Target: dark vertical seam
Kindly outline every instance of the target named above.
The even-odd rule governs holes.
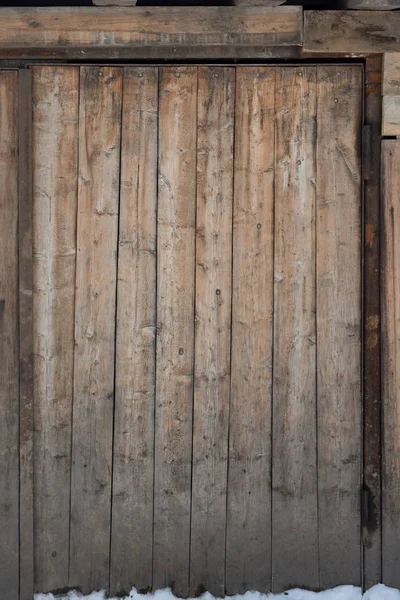
[[[234,78],[232,78],[233,82],[233,121],[232,144],[232,208],[231,231],[231,287],[230,310],[230,333],[229,366],[229,391],[228,406],[227,429],[227,444],[226,477],[225,506],[225,533],[224,556],[224,592],[227,593],[227,548],[228,534],[229,486],[230,452],[230,429],[232,386],[232,359],[233,337],[233,292],[234,270],[234,226],[235,204],[235,174],[236,152],[236,118],[237,96],[237,67],[233,67]]]
[[[31,588],[29,593],[33,593],[34,579],[34,526],[33,503],[34,481],[33,465],[34,439],[34,401],[33,356],[33,293],[33,233],[32,142],[32,71],[23,68],[19,71],[18,86],[18,245],[18,324],[19,406],[19,503],[19,593],[21,598],[21,589],[26,592],[26,587]],[[32,571],[25,574],[21,572],[21,559],[22,553],[21,538],[23,531],[21,524],[21,494],[23,490],[25,501],[29,493],[29,532],[27,541],[30,548],[24,547],[25,558],[31,551],[27,567]],[[25,428],[29,428],[28,452],[24,473],[28,472],[29,477],[25,477],[24,487],[20,484],[23,473],[21,467],[21,414],[23,419]],[[25,234],[30,244],[31,250],[28,262],[22,250]],[[21,305],[24,312],[24,320],[26,331],[24,343],[21,345]],[[31,289],[24,289],[26,293],[31,292],[30,301],[21,302],[21,283]],[[30,394],[31,406],[29,410],[22,411],[22,400],[27,400]],[[23,575],[28,585],[21,585]],[[26,479],[29,479],[29,492],[27,492]],[[21,387],[25,398],[21,399]],[[22,267],[22,259],[26,259]],[[22,104],[26,114],[21,109]],[[24,386],[20,385],[23,379]]]
[[[159,327],[158,324],[158,294],[159,290],[158,273],[158,212],[159,190],[159,155],[160,143],[159,139],[160,123],[160,115],[159,110],[160,100],[160,68],[155,66],[156,82],[157,105],[156,136],[156,202],[155,225],[155,260],[156,278],[155,301],[155,318],[154,363],[154,382],[153,405],[153,483],[152,506],[152,532],[151,577],[151,588],[154,592],[154,550],[155,546],[154,542],[155,524],[155,468],[156,446],[156,422],[157,400],[157,358],[158,336]]]
[[[18,580],[17,584],[18,590],[18,598],[21,599],[21,535],[22,531],[21,524],[21,505],[20,501],[21,497],[21,438],[21,418],[20,377],[21,373],[20,362],[20,353],[21,349],[20,338],[21,333],[20,320],[20,260],[21,256],[19,239],[20,221],[20,187],[21,167],[20,163],[21,143],[20,121],[21,117],[21,69],[18,70],[17,90],[16,95],[18,99],[17,129],[16,134],[18,142],[18,165],[17,169],[18,175],[17,206],[16,250],[17,256],[17,285],[16,289],[17,301],[17,320],[18,372]]]
[[[270,584],[271,592],[273,589],[273,551],[274,547],[273,540],[273,502],[274,498],[273,491],[273,444],[274,438],[273,433],[274,417],[274,374],[275,334],[275,274],[276,252],[276,184],[277,162],[277,129],[276,106],[277,74],[280,73],[282,68],[275,66],[274,71],[274,152],[273,162],[274,166],[273,187],[272,218],[272,279],[271,283],[272,287],[272,330],[271,335],[272,343],[271,362],[272,366],[271,389],[270,431],[270,497]]]
[[[76,145],[76,204],[75,227],[75,265],[74,282],[75,282],[73,311],[74,317],[72,328],[73,359],[72,364],[72,389],[71,408],[70,431],[70,477],[69,500],[69,522],[68,545],[68,582],[70,586],[71,548],[71,532],[72,510],[72,481],[73,459],[73,416],[75,389],[75,336],[76,332],[75,328],[76,318],[76,295],[77,283],[76,279],[77,273],[78,251],[78,225],[79,203],[79,154],[80,126],[81,122],[80,117],[80,100],[81,88],[80,84],[81,74],[81,68],[77,67],[78,77],[77,117],[78,121]]]
[[[123,129],[124,97],[125,67],[117,70],[121,77],[121,103],[120,126],[119,153],[119,178],[118,201],[118,226],[117,233],[116,256],[115,306],[114,329],[114,362],[113,395],[112,439],[111,444],[111,472],[110,476],[111,480],[110,489],[110,515],[109,538],[109,557],[108,590],[110,593],[111,581],[111,561],[112,539],[113,494],[114,458],[115,454],[114,450],[115,434],[116,391],[117,348],[117,337],[118,331],[117,327],[118,319],[118,281],[119,259],[119,250],[121,214],[121,194],[122,172]]]
[[[315,319],[315,416],[316,438],[316,491],[317,525],[317,568],[318,586],[321,590],[320,563],[320,505],[319,482],[319,432],[318,423],[319,419],[318,404],[318,318],[317,314],[318,298],[318,166],[319,162],[318,157],[319,148],[318,131],[319,99],[320,85],[320,67],[315,68],[316,76],[316,99],[315,140],[314,162],[315,170],[315,198],[314,217],[315,221],[314,225],[315,233],[314,261],[315,301],[314,307],[315,313],[314,317]]]
[[[196,278],[197,246],[197,179],[198,157],[198,112],[199,97],[198,90],[199,68],[195,66],[196,72],[196,135],[195,158],[195,188],[194,243],[194,281],[193,312],[193,348],[192,395],[191,433],[191,461],[190,466],[191,470],[190,479],[190,494],[189,537],[188,560],[189,560],[188,569],[188,587],[190,592],[191,580],[192,538],[193,494],[193,472],[194,444],[193,434],[194,430],[194,397],[195,375],[196,361],[195,363],[196,339]]]
[[[364,291],[366,282],[365,264],[365,217],[366,183],[365,177],[364,134],[365,112],[364,94],[359,92],[360,111],[359,120],[357,124],[359,133],[357,142],[358,146],[358,155],[362,154],[358,164],[360,176],[360,187],[359,194],[360,206],[359,210],[360,224],[360,255],[359,259],[360,277],[359,291],[360,295],[360,319],[359,323],[360,331],[360,399],[361,405],[360,434],[361,438],[360,442],[360,451],[361,455],[360,459],[359,488],[359,501],[361,505],[361,494],[363,493],[365,480],[365,411],[364,401],[365,379],[364,375],[365,361],[365,347],[366,337],[365,333],[366,317],[365,295]],[[360,564],[361,568],[360,579],[362,591],[364,591],[365,573],[365,549],[363,540],[362,505],[360,506],[359,514],[360,540]],[[366,90],[365,71],[365,65],[362,69],[361,80],[361,90]]]

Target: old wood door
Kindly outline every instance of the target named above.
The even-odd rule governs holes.
[[[34,587],[38,592],[76,586],[86,592],[110,586],[112,593],[172,586],[178,595],[196,594],[206,588],[218,596],[251,590],[276,591],[297,585],[317,589],[344,583],[361,584],[360,494],[362,457],[361,332],[361,225],[360,140],[362,76],[361,66],[179,66],[167,67],[35,66],[32,70],[34,435],[33,451]],[[1,75],[2,136],[15,136],[13,89]],[[17,414],[2,396],[0,406],[10,447],[16,448]],[[1,202],[16,197],[16,169],[11,159]],[[15,237],[1,237],[0,256],[17,265]],[[17,211],[11,208],[2,227],[14,233]],[[12,274],[0,294],[11,295],[16,284]],[[9,323],[15,322],[12,301],[2,314]],[[17,334],[9,324],[3,335],[12,340]],[[6,375],[14,371],[13,355],[9,355]],[[9,523],[1,504],[0,524]]]

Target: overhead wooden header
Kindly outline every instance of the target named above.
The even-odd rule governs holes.
[[[151,46],[176,47],[199,45],[207,47],[228,45],[261,47],[280,46],[297,46],[302,44],[302,7],[296,7],[136,7],[129,9],[121,7],[82,7],[74,8],[0,9],[0,50],[21,49],[59,49],[73,46],[82,48],[118,48]]]
[[[297,59],[319,56],[359,56],[400,51],[400,12],[374,11],[305,11],[303,24],[303,9],[299,6],[243,6],[217,7],[102,7],[0,8],[0,58],[97,59],[216,59],[237,58],[264,59]]]

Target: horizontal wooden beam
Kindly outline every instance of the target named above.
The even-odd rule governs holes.
[[[0,8],[0,57],[42,55],[55,58],[59,55],[65,56],[65,49],[79,49],[81,59],[85,57],[86,50],[97,50],[91,58],[109,57],[109,50],[145,48],[179,49],[178,58],[184,58],[184,47],[251,47],[258,48],[284,46],[300,46],[302,42],[302,7],[195,7],[133,7],[129,9],[120,7],[38,8],[27,9],[19,8]]]
[[[304,25],[304,52],[317,53],[327,53],[347,55],[360,55],[375,54],[385,52],[400,52],[400,12],[372,11],[306,11]]]

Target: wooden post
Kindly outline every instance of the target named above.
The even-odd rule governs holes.
[[[32,78],[30,70],[21,70],[19,76],[19,243],[19,339],[20,349],[19,353],[20,373],[20,600],[32,600],[34,578],[33,547],[33,417],[34,413],[33,384],[33,321],[32,316],[33,272],[32,223],[33,219],[31,150],[32,146]]]

